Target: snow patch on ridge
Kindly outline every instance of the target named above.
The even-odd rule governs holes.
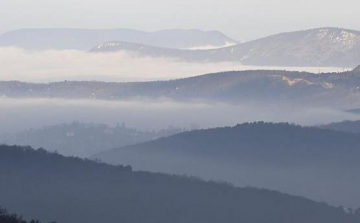
[[[226,41],[224,45],[220,46],[208,45],[203,46],[199,46],[188,48],[184,48],[184,50],[206,50],[217,49],[233,46],[237,45],[237,43],[236,42],[232,42]]]
[[[104,43],[97,46],[97,49],[101,49],[109,47],[116,47],[122,45],[122,43],[120,42],[106,42],[108,43]]]
[[[291,79],[283,75],[282,78],[282,80],[288,84],[289,86],[293,86],[300,83],[304,83],[308,85],[312,85],[316,83],[314,83],[303,79]]]
[[[338,43],[349,46],[349,45],[353,45],[357,42],[355,41],[360,38],[360,36],[355,34],[355,33],[345,30],[336,30],[324,29],[320,29],[316,35],[316,36],[318,40],[322,40],[327,39],[334,43]]]

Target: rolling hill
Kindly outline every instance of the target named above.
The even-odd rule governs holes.
[[[100,153],[91,157],[112,164],[121,164],[131,165],[138,170],[192,175],[212,180],[220,180],[233,183],[238,186],[251,186],[275,189],[284,192],[308,197],[315,200],[328,202],[335,205],[343,205],[347,207],[360,207],[360,178],[357,173],[360,166],[358,161],[360,157],[360,139],[359,135],[315,128],[297,126],[284,123],[275,124],[259,122],[242,124],[232,127],[210,129],[187,132],[164,138],[140,144],[128,146]]]
[[[0,146],[0,193],[1,201],[10,211],[14,210],[26,217],[31,216],[41,220],[56,219],[60,222],[76,223],[83,222],[93,223],[118,221],[132,223],[198,222],[258,222],[276,223],[281,222],[301,223],[305,222],[328,223],[359,223],[353,212],[346,212],[342,207],[336,208],[303,198],[288,195],[269,190],[249,188],[237,188],[224,184],[203,181],[192,178],[142,172],[134,172],[128,167],[107,165],[77,158],[68,158],[41,150],[36,151],[29,148]]]
[[[256,71],[242,71],[224,72],[168,81],[136,82],[119,83],[111,82],[75,82],[67,81],[44,84],[40,83],[28,83],[13,81],[6,81],[0,82],[0,97],[5,98],[54,98],[77,99],[117,100],[134,99],[168,99],[189,101],[196,100],[206,100],[226,102],[242,102],[250,101],[265,102],[287,101],[310,104],[332,106],[343,105],[347,108],[351,108],[360,106],[358,102],[360,81],[360,69],[357,68],[351,71],[339,73],[324,73],[318,74],[299,72],[262,70]]]

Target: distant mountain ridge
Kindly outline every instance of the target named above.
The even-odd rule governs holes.
[[[148,32],[130,29],[21,29],[0,35],[0,47],[13,46],[33,50],[45,50],[49,49],[62,50],[80,50],[87,51],[94,47],[95,45],[110,41],[121,41],[147,45],[152,46],[168,48],[186,49],[199,48],[217,48],[236,44],[237,42],[218,31],[205,31],[193,29],[185,30],[178,29],[168,30],[163,30],[155,32]]]
[[[359,162],[360,156],[360,135],[308,127],[304,127],[282,123],[269,123],[260,122],[242,124],[232,127],[216,128],[204,130],[191,131],[152,141],[111,150],[100,153],[91,157],[108,163],[132,165],[134,169],[165,173],[195,175],[206,179],[227,181],[239,186],[252,186],[273,189],[288,193],[309,197],[314,200],[329,202],[330,204],[356,208],[360,206],[360,177],[357,173],[360,166]]]
[[[122,51],[134,53],[138,56],[163,57],[174,58],[190,62],[238,62],[246,65],[269,66],[313,66],[354,67],[360,63],[360,31],[336,28],[319,28],[308,30],[283,33],[231,46],[218,49],[195,51],[173,50],[143,45],[115,42],[110,42],[101,44],[93,48],[92,52],[113,52]]]
[[[228,48],[240,61],[246,64],[269,65],[304,66],[329,66],[352,67],[358,65],[360,61],[360,32],[353,30],[334,28],[320,28],[315,29],[293,32],[279,34],[246,43],[232,48]]]

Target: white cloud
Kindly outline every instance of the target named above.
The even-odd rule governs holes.
[[[351,114],[345,112],[322,107],[308,107],[294,104],[272,103],[255,103],[233,104],[209,102],[201,102],[185,103],[166,100],[146,101],[114,101],[80,100],[38,99],[0,99],[0,106],[1,110],[0,115],[0,133],[16,131],[29,128],[39,128],[48,125],[67,123],[77,120],[83,122],[105,123],[111,125],[124,121],[126,122],[128,126],[149,130],[166,128],[170,125],[189,128],[193,123],[203,128],[225,126],[232,126],[239,123],[257,121],[288,122],[292,122],[304,125],[311,125],[328,123],[333,121],[352,120],[359,119],[359,115]]]

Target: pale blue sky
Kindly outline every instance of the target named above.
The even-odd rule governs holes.
[[[280,32],[327,26],[342,27],[360,30],[360,15],[359,11],[360,5],[360,0],[235,0],[116,0],[103,0],[99,1],[85,0],[0,0],[0,33],[21,28],[62,28],[66,27],[75,28],[131,28],[150,31],[173,28],[197,28],[205,30],[219,30],[236,39],[248,40]]]

